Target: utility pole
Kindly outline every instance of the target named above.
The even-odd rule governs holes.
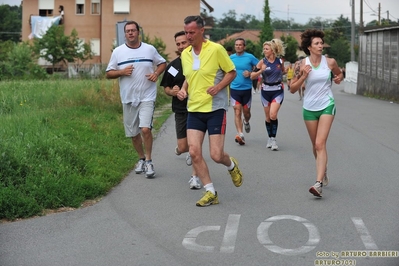
[[[351,0],[352,12],[351,30],[351,61],[355,61],[354,45],[355,43],[355,0]]]
[[[360,0],[360,28],[359,33],[362,35],[364,31],[363,16],[363,0]]]
[[[381,5],[379,2],[378,9],[378,25],[381,25]]]

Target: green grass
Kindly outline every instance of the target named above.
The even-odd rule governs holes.
[[[138,158],[129,139],[125,137],[122,122],[122,109],[119,96],[119,89],[117,80],[55,80],[51,81],[12,81],[0,83],[0,219],[13,220],[19,218],[25,218],[43,214],[45,209],[56,209],[62,207],[79,207],[84,201],[98,198],[104,195],[130,172]],[[159,87],[156,105],[158,109],[171,101]],[[155,132],[171,113],[170,107],[154,120]]]

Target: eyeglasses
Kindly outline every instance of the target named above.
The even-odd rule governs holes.
[[[137,29],[129,29],[124,31],[126,32],[124,33],[130,33],[130,32],[134,33],[138,31]]]

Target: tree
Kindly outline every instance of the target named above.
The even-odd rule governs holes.
[[[5,61],[8,56],[8,53],[12,51],[15,45],[15,43],[13,41],[9,40],[5,41],[0,41],[0,62]]]
[[[337,62],[338,66],[345,66],[346,63],[350,61],[351,56],[350,51],[350,43],[346,38],[342,37],[339,38],[332,43],[330,45],[329,52],[329,56],[333,57]]]
[[[63,25],[59,26],[54,26],[50,27],[46,33],[42,38],[38,38],[34,39],[33,46],[33,50],[35,54],[44,59],[52,64],[52,69],[54,73],[56,63],[57,64],[62,63],[66,64],[69,62],[75,62],[75,60],[86,60],[92,57],[92,53],[91,48],[87,45],[83,45],[83,50],[81,44],[81,40],[79,40],[77,31],[73,29],[70,36],[64,35],[64,26]]]
[[[22,23],[22,7],[5,5],[0,5],[0,40],[3,41],[10,40],[14,42],[20,42]]]
[[[264,13],[264,17],[263,26],[261,30],[260,39],[260,45],[261,45],[266,41],[271,40],[274,38],[273,29],[271,26],[270,11],[269,5],[269,1],[267,0],[265,0],[264,9],[263,7]]]
[[[281,39],[284,43],[286,47],[285,50],[285,57],[284,55],[285,60],[290,62],[292,63],[296,62],[298,57],[296,53],[298,48],[298,43],[295,38],[290,35],[284,36],[285,35],[281,36]]]
[[[150,36],[148,35],[143,34],[143,42],[148,43],[154,46],[157,50],[160,55],[167,61],[169,61],[168,58],[169,56],[170,55],[165,53],[166,47],[166,45],[164,41],[160,38],[155,36],[154,39],[150,39]]]
[[[71,47],[75,47],[71,51],[72,54],[74,54],[73,57],[75,62],[77,63],[78,67],[84,64],[84,62],[88,60],[93,58],[94,54],[91,48],[91,45],[82,41],[82,40],[78,38],[78,34],[76,30],[74,28],[71,33],[70,39],[71,43]]]
[[[32,50],[29,44],[25,42],[17,44],[14,44],[12,49],[6,54],[4,61],[0,61],[0,80],[9,79],[43,79],[47,77],[47,74],[45,70],[36,64],[35,59],[32,55]]]

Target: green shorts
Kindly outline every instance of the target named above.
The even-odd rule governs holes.
[[[303,108],[303,119],[306,121],[319,120],[320,116],[324,114],[329,115],[333,115],[333,117],[336,113],[336,111],[335,104],[331,104],[324,109],[317,111],[310,111]]]

